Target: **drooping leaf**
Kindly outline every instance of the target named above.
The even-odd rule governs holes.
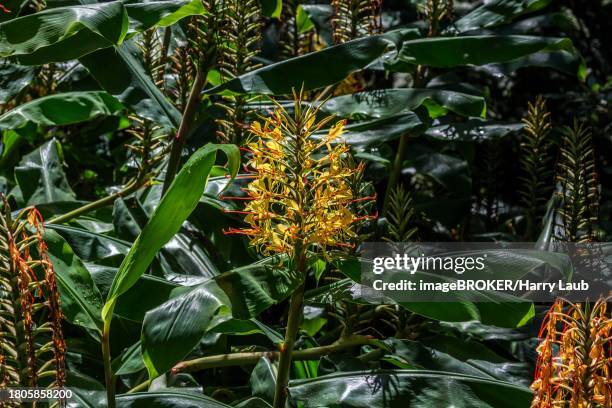
[[[111,263],[110,260],[118,258],[123,258],[128,252],[130,247],[130,243],[113,237],[81,228],[65,225],[59,225],[51,224],[46,227],[52,229],[61,235],[69,244],[79,258],[86,262],[95,262],[104,261],[105,264]]]
[[[463,122],[440,125],[428,129],[424,134],[436,140],[465,142],[469,141],[474,142],[482,142],[489,140],[506,137],[510,134],[522,130],[524,126],[522,123],[501,123],[473,119]]]
[[[210,94],[227,90],[238,93],[253,93],[283,95],[292,93],[292,89],[300,89],[303,85],[304,91],[319,88],[339,82],[351,73],[362,69],[385,53],[400,44],[403,39],[414,35],[414,31],[406,30],[401,30],[358,39],[318,51],[263,67],[236,78],[210,90]]]
[[[366,147],[379,145],[385,142],[396,140],[404,134],[409,133],[414,136],[417,136],[427,129],[428,123],[427,114],[423,115],[427,118],[414,112],[409,112],[399,115],[349,124],[345,128],[345,133],[340,137],[343,141],[355,148],[362,149]],[[325,134],[328,130],[322,130],[314,134],[316,138]]]
[[[21,105],[0,116],[0,130],[13,129],[20,127],[30,122],[43,126],[62,126],[87,121],[102,115],[118,115],[123,109],[122,104],[113,97],[105,92],[70,92],[46,96]]]
[[[328,375],[311,380],[301,380],[290,383],[289,394],[307,408],[339,407],[348,408],[367,407],[404,408],[432,408],[456,405],[463,402],[461,406],[473,408],[506,408],[529,407],[532,399],[531,389],[506,382],[452,373],[421,370],[378,370],[369,372],[353,372]]]
[[[159,90],[145,71],[136,55],[138,51],[133,44],[127,42],[118,47],[104,49],[81,58],[80,61],[103,88],[140,116],[155,122],[174,128],[178,128],[180,121],[181,114],[166,98],[163,93]]]
[[[473,30],[483,28],[489,28],[510,22],[517,17],[521,15],[539,10],[547,6],[552,0],[489,0],[479,7],[475,9],[453,23],[446,31],[462,33]]]
[[[423,104],[428,110],[430,116],[434,118],[444,115],[448,110],[464,116],[483,116],[487,113],[484,98],[453,91],[424,89],[416,89],[386,89],[363,92],[331,98],[322,107],[323,111],[343,117],[352,117],[356,116],[363,117],[380,118],[392,116],[413,111]]]
[[[125,5],[129,18],[129,24],[128,37],[137,33],[142,32],[154,26],[165,27],[173,24],[185,17],[204,14],[205,10],[201,0],[164,0],[160,1],[150,1],[129,3]]]
[[[163,390],[118,395],[116,400],[118,408],[199,408],[203,407],[212,408],[230,408],[232,407],[200,393],[168,388]]]
[[[12,56],[18,59],[20,63],[27,65],[35,65],[44,63],[70,60],[98,49],[120,44],[126,36],[128,27],[128,16],[122,1],[115,1],[84,6],[62,7],[49,9],[33,14],[17,18],[0,24],[0,57]]]
[[[185,220],[192,212],[202,195],[210,172],[216,160],[218,151],[224,152],[228,159],[228,167],[232,177],[237,173],[240,160],[239,150],[234,145],[217,145],[211,144],[203,147],[194,153],[181,170],[155,210],[150,219],[124,259],[114,279],[103,310],[103,318],[107,323],[112,317],[112,312],[119,296],[132,287],[149,266],[160,248],[178,231]]]
[[[174,23],[183,17],[200,14],[204,12],[201,2],[197,0],[169,0],[161,1],[130,3],[125,4],[121,1],[115,1],[53,8],[49,8],[37,13],[17,18],[0,24],[0,57],[14,56],[21,65],[38,65],[51,62],[60,62],[79,58],[97,50],[120,45],[125,39],[154,26],[166,26]]]
[[[382,359],[399,368],[406,369],[429,369],[463,374],[486,378],[492,378],[525,386],[529,386],[529,368],[527,363],[513,362],[503,358],[484,345],[476,341],[462,339],[447,335],[439,335],[418,341],[399,339],[386,339],[385,344],[390,347],[390,352]]]
[[[571,41],[567,39],[512,35],[502,36],[492,36],[435,37],[410,40],[404,42],[396,58],[387,61],[386,66],[393,70],[400,71],[410,71],[414,69],[414,65],[423,65],[444,68],[467,65],[480,65],[505,62],[541,51],[554,51],[563,50],[574,53]]]

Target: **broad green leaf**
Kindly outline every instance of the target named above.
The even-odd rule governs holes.
[[[303,404],[304,408],[342,407],[347,408],[377,407],[384,408],[435,408],[442,407],[487,408],[510,408],[529,407],[533,397],[531,389],[500,381],[453,373],[422,370],[376,370],[378,371],[341,373],[323,376],[316,379],[290,382],[289,392],[292,397]]]
[[[141,343],[139,341],[127,349],[118,357],[112,362],[114,375],[123,375],[135,373],[145,369],[145,367],[141,352]]]
[[[31,205],[49,202],[74,200],[75,196],[68,182],[62,166],[61,149],[60,144],[54,139],[52,139],[25,156],[15,169],[15,178],[20,188],[23,199],[26,205]]]
[[[146,315],[143,323],[142,338],[143,356],[151,377],[155,377],[167,371],[191,351],[205,334],[212,331],[222,324],[230,322],[232,318],[245,320],[253,318],[264,310],[288,297],[300,282],[300,278],[281,266],[277,258],[270,258],[251,265],[226,272],[201,284],[188,288],[178,288],[174,290],[175,295],[169,301],[150,311]],[[232,329],[231,325],[225,328]]]
[[[363,117],[380,118],[392,116],[414,110],[423,104],[427,108],[430,116],[434,118],[444,115],[448,110],[464,116],[486,116],[486,104],[484,98],[458,92],[442,90],[422,89],[385,89],[380,90],[363,92],[331,98],[322,107],[323,111],[343,117]]]
[[[142,117],[173,128],[178,128],[180,121],[181,114],[167,99],[163,93],[159,90],[145,71],[137,57],[138,50],[133,44],[127,42],[118,47],[105,49],[95,52],[80,59],[81,63],[86,67],[102,88],[117,98],[126,106]]]
[[[122,2],[116,1],[105,3],[48,9],[37,13],[17,18],[0,24],[0,57],[17,57],[24,65],[34,65],[48,62],[63,61],[76,58],[94,50],[120,44],[125,38],[128,28],[128,15]]]
[[[569,39],[513,35],[501,36],[489,36],[437,37],[405,41],[395,59],[391,59],[386,62],[386,66],[393,70],[400,71],[410,71],[414,69],[414,65],[423,65],[444,68],[467,65],[480,65],[505,62],[541,51],[554,51],[563,50],[573,53],[573,46]]]
[[[303,33],[313,29],[315,27],[307,12],[303,9],[301,5],[297,8],[296,22],[299,33]]]
[[[362,69],[382,55],[395,47],[405,38],[409,37],[414,32],[406,30],[402,30],[358,39],[301,56],[266,66],[250,72],[212,89],[208,92],[215,93],[227,90],[238,93],[253,93],[282,95],[291,93],[293,89],[300,89],[303,85],[305,90],[309,90],[319,88],[337,83],[351,73]]]
[[[518,327],[527,323],[534,315],[533,303],[525,301],[509,300],[507,295],[490,292],[479,292],[475,293],[484,301],[477,302],[467,301],[459,296],[455,302],[397,302],[391,299],[386,299],[391,303],[397,303],[408,310],[435,320],[452,322],[476,320],[489,324],[504,327]],[[528,251],[524,254],[514,254],[501,251],[495,262],[493,253],[488,259],[496,264],[496,273],[505,276],[512,276],[516,278],[523,276],[544,264],[550,264],[560,268],[564,268],[557,256]],[[332,293],[335,289],[356,301],[369,303],[368,299],[363,298],[359,289],[361,280],[361,265],[358,259],[347,259],[337,264],[340,271],[355,282],[355,286],[345,285],[346,286],[329,285],[326,290],[320,293],[316,291],[309,295],[315,301],[319,302],[327,298],[327,292]]]
[[[491,0],[483,2],[485,3],[472,11],[453,23],[446,31],[461,33],[476,29],[493,27],[510,22],[515,18],[523,14],[537,11],[547,6],[552,0]]]
[[[382,358],[398,368],[423,369],[429,369],[463,374],[486,378],[492,378],[525,386],[529,386],[529,368],[527,363],[512,362],[500,356],[483,344],[477,341],[467,340],[448,335],[437,335],[433,337],[428,337],[418,341],[414,341],[402,339],[388,339],[383,342],[390,348],[388,355]]]
[[[165,277],[176,281],[176,277],[185,276],[196,277],[211,277],[219,273],[215,264],[210,260],[205,248],[198,238],[183,230],[178,233],[161,249],[159,260]],[[132,242],[140,233],[142,229],[149,219],[149,215],[136,198],[132,197],[126,200],[120,199],[115,202],[113,214],[113,224],[119,237]],[[193,225],[188,228],[194,229]]]
[[[57,283],[61,298],[62,313],[69,322],[91,329],[98,330],[102,329],[101,311],[103,302],[101,296],[88,271],[82,262],[74,253],[65,240],[53,230],[45,230],[44,239],[48,247],[48,256],[54,267]]]
[[[251,373],[249,383],[251,390],[251,394],[252,396],[261,398],[269,403],[273,403],[275,384],[276,386],[277,368],[268,358],[261,358]]]
[[[479,119],[471,119],[467,121],[441,125],[430,128],[425,133],[426,136],[442,141],[473,142],[483,142],[488,140],[502,138],[519,131],[525,126],[521,123],[502,123],[478,120]]]
[[[267,17],[275,18],[279,18],[281,14],[282,10],[282,0],[262,0],[261,3],[262,10],[262,14]]]
[[[0,25],[0,56],[15,56],[21,65],[38,65],[51,62],[60,62],[78,58],[98,50],[119,45],[126,39],[155,26],[168,26],[187,16],[198,15],[204,12],[202,4],[199,0],[169,0],[165,1],[151,1],[125,4],[121,1],[76,5],[65,7],[49,8],[37,13],[11,20]]]
[[[132,246],[126,257],[123,261],[115,277],[102,312],[103,320],[109,323],[111,319],[114,307],[119,297],[135,284],[152,262],[159,249],[171,239],[194,209],[202,195],[210,172],[216,160],[218,151],[224,152],[228,159],[228,167],[233,177],[237,173],[240,161],[240,155],[238,149],[232,145],[217,145],[211,144],[205,146],[194,153],[180,171],[152,215],[150,220]]]
[[[427,119],[422,118],[418,113],[411,112],[406,113],[384,118],[354,123],[347,125],[341,139],[354,148],[361,149],[371,146],[375,146],[400,138],[403,134],[408,133],[414,136],[421,134],[428,126]],[[329,130],[322,130],[316,133],[314,137],[321,137]]]
[[[164,27],[172,25],[184,17],[204,14],[205,11],[202,0],[163,0],[161,1],[150,1],[130,3],[125,5],[129,18],[129,26],[128,37],[148,29],[155,26]]]
[[[79,258],[86,262],[95,262],[104,261],[104,264],[109,264],[111,259],[122,258],[127,254],[130,248],[130,243],[113,237],[84,229],[66,225],[48,224],[47,228],[55,230],[58,233],[68,242]]]
[[[35,70],[33,67],[27,67],[9,63],[6,59],[0,62],[0,104],[5,104],[18,94],[34,80]]]
[[[117,395],[116,400],[117,408],[200,408],[204,407],[209,408],[232,408],[230,406],[220,402],[199,392],[190,392],[179,388],[173,389],[169,388],[158,391],[143,392]]]
[[[584,80],[587,74],[585,62],[581,56],[562,50],[561,51],[545,52],[540,52],[516,59],[505,63],[489,64],[483,66],[479,69],[497,77],[504,76],[508,76],[522,68],[533,67],[550,68],[568,75],[576,75],[580,80]]]
[[[122,104],[113,97],[105,92],[68,92],[43,97],[23,104],[7,112],[0,117],[0,130],[13,129],[20,127],[30,122],[43,126],[60,126],[87,121],[102,115],[118,115],[123,109]]]
[[[181,285],[158,277],[147,275],[143,275],[129,290],[120,297],[115,308],[114,313],[124,319],[131,320],[137,322],[142,322],[147,312],[159,306],[170,299],[173,291]]]

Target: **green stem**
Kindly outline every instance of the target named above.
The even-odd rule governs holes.
[[[246,352],[242,353],[235,353],[210,356],[195,359],[181,362],[173,367],[172,372],[174,374],[181,372],[192,372],[206,369],[224,367],[248,365],[255,365],[262,358],[268,358],[271,360],[278,360],[281,354],[278,352]],[[332,344],[303,350],[295,350],[292,354],[292,361],[316,360],[326,355],[340,352],[353,347],[364,345],[372,345],[377,341],[369,336],[355,335],[343,337]]]
[[[104,368],[105,380],[107,399],[107,408],[115,408],[115,377],[112,371],[110,345],[110,319],[104,323],[104,327],[101,339]]]
[[[304,291],[304,283],[292,293],[291,297],[284,343],[282,344],[279,356],[279,362],[277,378],[275,389],[273,408],[284,408],[287,396],[287,389],[289,378],[293,351],[302,315]]]
[[[178,171],[182,152],[201,101],[201,93],[205,84],[208,70],[200,64],[201,68],[197,70],[190,94],[182,116],[180,125],[172,144],[170,154],[163,185],[163,194],[167,191],[173,181],[175,176]]]
[[[67,213],[53,218],[46,222],[48,224],[61,224],[100,208],[113,204],[115,200],[121,197],[128,196],[142,187],[147,184],[149,180],[145,177],[140,180],[133,181],[127,185],[120,191],[93,202],[89,203]]]
[[[408,143],[409,135],[410,134],[406,133],[401,136],[398,148],[388,180],[383,205],[383,215],[386,213],[389,203],[391,193],[395,187],[399,180],[401,175],[402,166],[407,149]]]
[[[126,392],[128,393],[126,394],[133,393],[134,393],[142,391],[147,390],[150,384],[150,381],[148,380],[145,381],[135,386]]]

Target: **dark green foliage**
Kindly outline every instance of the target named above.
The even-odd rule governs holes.
[[[530,403],[538,330],[545,308],[529,302],[510,302],[498,292],[487,293],[489,302],[474,302],[449,293],[451,302],[373,302],[361,285],[363,242],[529,241],[553,249],[558,241],[603,241],[612,238],[612,143],[609,136],[611,63],[606,34],[612,5],[609,1],[492,0],[482,1],[418,0],[385,3],[378,0],[197,0],[131,1],[3,0],[0,9],[0,190],[7,198],[0,221],[0,385],[64,385],[76,393],[71,405],[88,407],[159,406],[170,407],[271,408],[275,395],[289,395],[287,407],[436,408],[450,406],[526,408]],[[257,140],[248,127],[271,117],[272,97],[289,113],[281,134],[298,133],[293,110],[321,106],[316,118],[336,117],[307,138],[316,144],[330,133],[329,123],[347,122],[330,145],[345,140],[350,151],[322,160],[360,170],[343,178],[348,188],[330,193],[347,200],[348,211],[330,222],[350,219],[355,231],[332,250],[319,253],[300,249],[299,262],[290,263],[285,255],[265,258],[240,235],[245,217],[269,217],[269,212],[251,208],[252,149],[244,143]],[[489,261],[502,276],[525,276],[558,264],[555,255],[491,254]],[[278,183],[301,183],[307,193],[314,177],[292,178],[304,159],[278,161]],[[285,241],[299,236],[285,219],[277,225]],[[289,94],[303,88],[303,103],[294,106]],[[60,334],[69,348],[62,361]],[[20,246],[10,252],[11,235]],[[576,117],[577,125],[558,131]],[[275,144],[270,142],[266,154],[275,154]]]

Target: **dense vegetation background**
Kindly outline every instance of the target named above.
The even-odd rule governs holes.
[[[284,0],[171,0],[164,1],[0,0],[0,191],[4,200],[0,226],[0,386],[68,386],[77,394],[67,405],[82,407],[115,406],[138,407],[268,407],[274,404],[279,358],[285,351],[290,297],[305,290],[290,375],[288,405],[306,407],[525,407],[531,404],[540,324],[550,305],[523,303],[411,303],[371,305],[358,297],[358,245],[364,241],[497,241],[536,242],[541,249],[556,241],[607,241],[612,233],[610,140],[610,1],[493,0],[483,1],[421,0],[335,0],[327,2]],[[282,254],[265,256],[242,235],[228,233],[245,227],[243,210],[252,135],[248,125],[273,114],[275,101],[297,118],[292,92],[303,89],[302,106],[321,106],[318,117],[336,117],[312,137],[321,139],[337,120],[347,120],[343,136],[364,173],[350,182],[355,196],[370,197],[351,206],[358,235],[334,250],[308,252],[308,264],[300,274]],[[506,266],[530,271],[542,263]],[[590,402],[605,407],[611,399]]]

